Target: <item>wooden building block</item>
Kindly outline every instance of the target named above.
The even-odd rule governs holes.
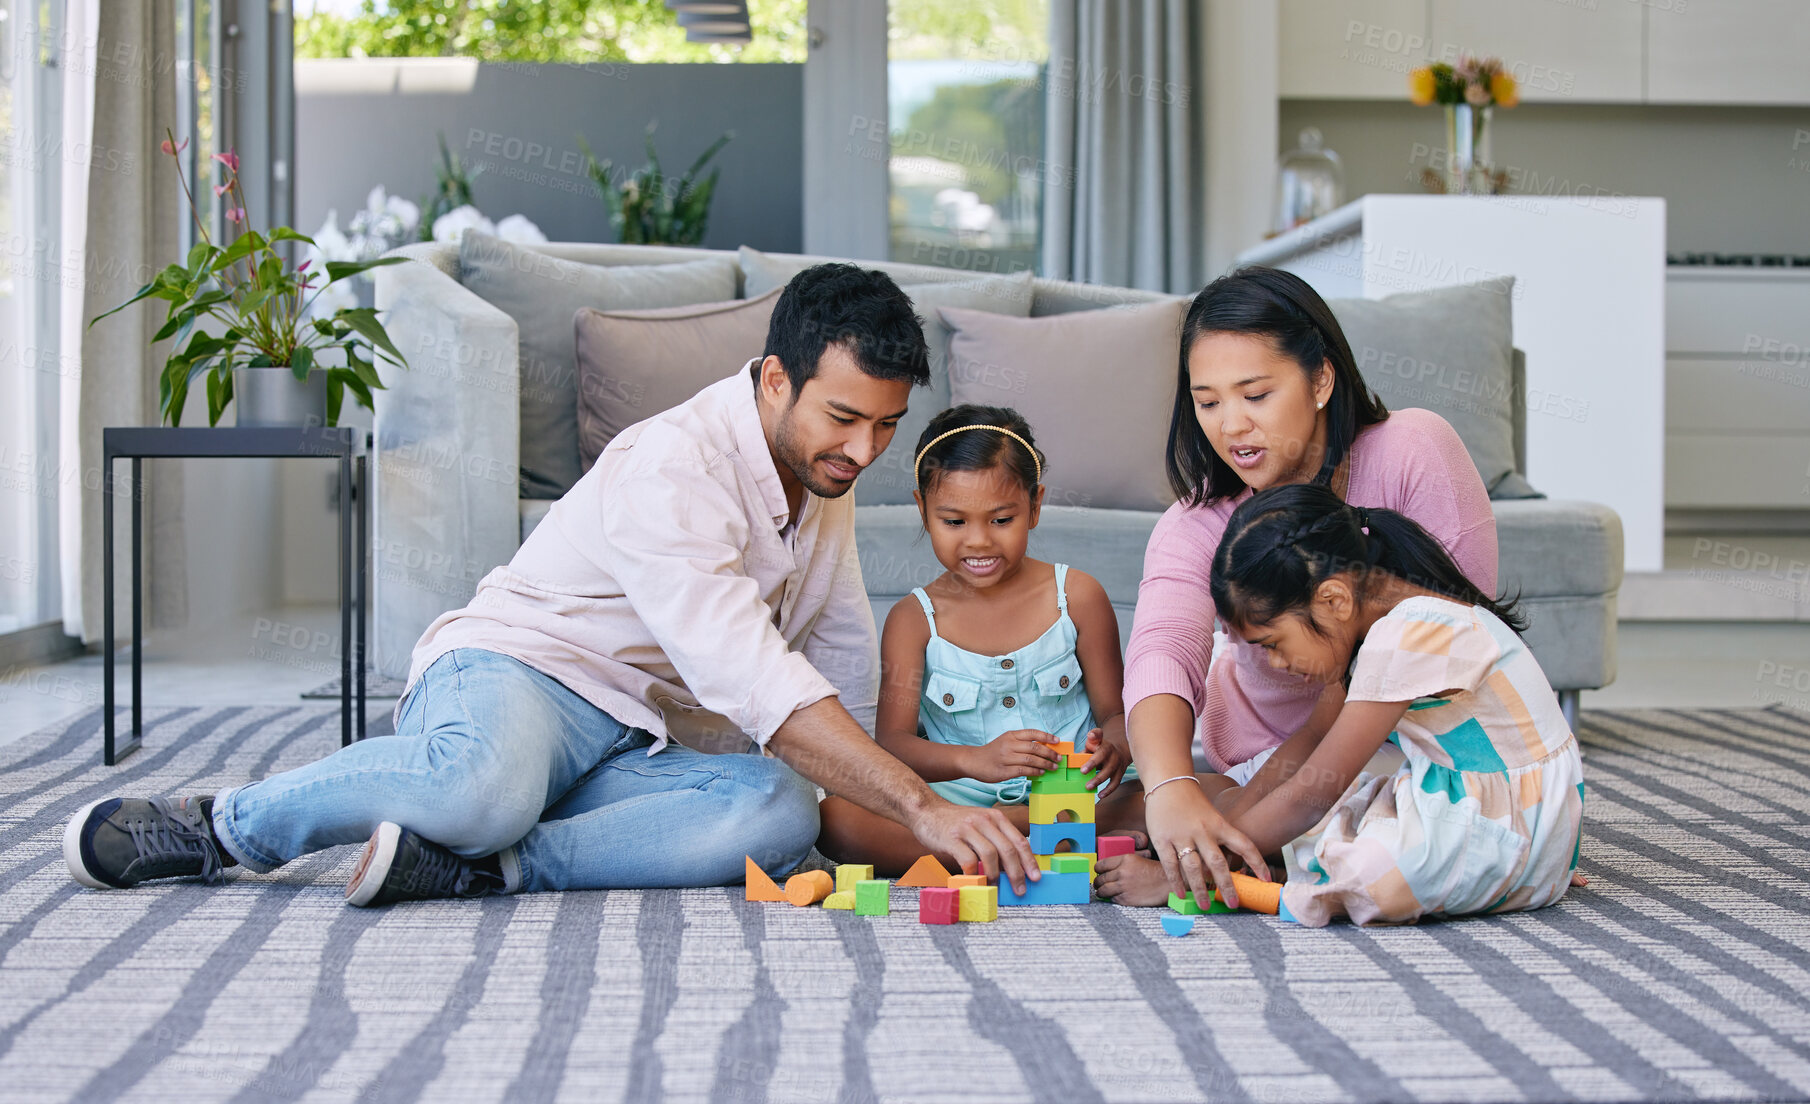
[[[948,887],[958,889],[972,887],[987,887],[990,883],[985,874],[959,874],[950,876]]]
[[[1135,837],[1114,835],[1097,837],[1098,858],[1102,859],[1116,855],[1135,853],[1137,849]]]
[[[805,907],[816,903],[828,897],[834,889],[833,877],[825,870],[814,870],[795,875],[787,881],[784,892],[785,899],[794,906]]]
[[[919,892],[919,919],[922,924],[953,924],[958,920],[960,899],[958,891],[950,888],[926,887]]]
[[[1167,934],[1178,937],[1187,935],[1192,931],[1196,922],[1196,917],[1192,915],[1180,915],[1173,913],[1164,913],[1161,918],[1162,927]]]
[[[1058,823],[1058,813],[1071,813],[1068,822],[1094,824],[1096,799],[1092,792],[1077,794],[1032,792],[1028,798],[1030,824]]]
[[[869,879],[858,882],[855,889],[857,915],[885,916],[890,914],[890,881]]]
[[[836,892],[825,898],[823,902],[823,908],[828,909],[854,910],[856,906],[855,893],[851,892]]]
[[[1092,887],[1085,873],[1066,873],[1048,872],[1035,882],[1027,882],[1025,894],[1021,895],[1015,893],[1009,881],[1001,878],[998,890],[998,902],[1001,907],[1010,906],[1072,904],[1086,904],[1092,899]]]
[[[857,882],[874,879],[874,868],[870,865],[840,864],[835,871],[837,892],[853,892]]]
[[[958,919],[963,922],[987,922],[997,919],[998,895],[989,885],[966,885],[958,888],[959,904]]]
[[[900,887],[911,888],[946,888],[951,875],[933,855],[924,855],[913,864],[902,878],[895,883]]]
[[[1059,845],[1065,842],[1070,843],[1069,852],[1097,854],[1095,827],[1092,823],[1061,822],[1051,824],[1035,823],[1030,824],[1029,842],[1033,853],[1039,855],[1053,855],[1059,853]]]
[[[750,856],[745,856],[745,899],[749,901],[780,902],[787,899],[779,887],[755,862]]]

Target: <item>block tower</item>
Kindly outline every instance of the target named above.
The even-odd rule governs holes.
[[[999,906],[1089,903],[1092,896],[1093,867],[1098,853],[1095,818],[1096,795],[1086,784],[1095,776],[1080,769],[1091,756],[1075,750],[1071,742],[1054,744],[1060,758],[1057,766],[1032,779],[1029,800],[1030,844],[1044,873],[1038,881],[1027,883],[1024,895],[1015,894],[1008,880],[999,879]],[[1070,851],[1057,852],[1062,843],[1069,843]],[[1066,812],[1070,819],[1058,819]]]

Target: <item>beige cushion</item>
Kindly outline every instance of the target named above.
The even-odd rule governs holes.
[[[1047,505],[1162,510],[1174,501],[1164,473],[1164,452],[1176,381],[1181,327],[1189,300],[1180,298],[1151,303],[1023,319],[958,308],[943,308],[942,317],[954,332],[951,347],[951,402],[1013,407],[1025,417],[1048,460],[1045,477]]]
[[[777,289],[757,298],[681,307],[615,311],[577,310],[574,320],[578,384],[577,420],[582,469],[587,472],[611,439],[628,426],[683,403],[705,387],[728,376],[764,350],[771,313],[780,293]]]
[[[517,321],[520,386],[520,492],[524,498],[559,498],[580,475],[572,319],[580,308],[609,309],[651,308],[729,300],[736,294],[737,269],[728,258],[614,267],[579,263],[471,230],[463,236],[460,251],[461,280],[465,286]]]
[[[912,298],[915,312],[921,317],[928,348],[931,379],[928,387],[912,389],[907,416],[901,422],[888,449],[861,475],[855,490],[857,505],[914,505],[911,469],[915,444],[933,416],[950,405],[949,352],[952,334],[938,312],[943,307],[957,307],[1022,318],[1029,316],[1033,296],[1032,279],[1029,271],[1011,276],[980,276],[957,282],[906,285],[901,289]],[[1015,383],[1022,389],[1023,379]]]

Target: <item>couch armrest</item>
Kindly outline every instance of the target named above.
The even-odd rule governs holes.
[[[1532,499],[1492,501],[1498,534],[1499,590],[1511,596],[1518,596],[1530,623],[1524,639],[1556,691],[1598,689],[1614,681],[1617,669],[1617,596],[1623,576],[1623,534],[1619,516],[1609,507],[1594,502]]]
[[[427,626],[441,613],[467,604],[483,574],[512,557],[518,545],[519,386],[517,325],[509,316],[463,287],[440,267],[416,259],[376,270],[376,306],[386,312],[385,326],[410,368],[386,373],[387,389],[374,392],[376,469],[373,519],[374,665],[385,676],[405,678],[412,649]]]

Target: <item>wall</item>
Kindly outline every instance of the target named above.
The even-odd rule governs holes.
[[[1668,200],[1668,252],[1810,253],[1810,108],[1567,105],[1525,104],[1496,114],[1493,124],[1494,158],[1522,183],[1511,192],[1659,196]],[[1444,143],[1442,111],[1399,101],[1282,100],[1279,145],[1292,149],[1303,126],[1317,126],[1344,164],[1346,199],[1369,193],[1418,192],[1418,175]]]
[[[297,130],[296,201],[298,228],[310,234],[337,208],[342,228],[375,184],[417,202],[434,188],[438,132],[463,162],[484,167],[473,188],[478,207],[492,220],[518,212],[531,218],[553,241],[614,241],[603,202],[583,168],[581,134],[598,157],[632,169],[644,163],[644,128],[658,119],[657,148],[666,171],[680,174],[721,132],[737,132],[712,163],[722,169],[704,246],[797,252],[802,244],[802,66],[770,64],[481,64],[469,59],[369,59],[365,60],[298,60],[295,65]]]

